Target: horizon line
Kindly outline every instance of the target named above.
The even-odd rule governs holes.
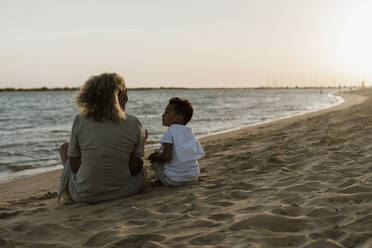
[[[241,89],[331,89],[354,88],[359,88],[357,87],[366,88],[367,87],[353,85],[349,86],[345,85],[339,85],[337,86],[271,86],[249,87],[193,87],[161,87],[163,86],[157,87],[141,87],[127,88],[130,90],[205,90],[222,89],[226,90]],[[51,88],[47,87],[25,88],[19,88],[8,87],[4,88],[0,88],[0,92],[23,91],[76,91],[80,89],[80,87],[55,87]]]

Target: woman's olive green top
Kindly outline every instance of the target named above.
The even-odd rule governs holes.
[[[126,116],[126,120],[116,123],[109,120],[104,120],[100,122],[89,119],[81,114],[76,116],[72,129],[68,154],[69,157],[81,157],[81,166],[76,174],[72,173],[69,165],[65,165],[63,174],[61,178],[60,193],[68,186],[68,192],[74,202],[96,202],[120,198],[135,194],[141,191],[144,186],[144,177],[142,172],[135,176],[130,173],[129,166],[130,156],[144,157],[144,134],[140,122],[136,117],[129,115]]]

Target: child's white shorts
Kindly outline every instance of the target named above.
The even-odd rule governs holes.
[[[193,184],[197,183],[197,178],[191,181],[183,182],[178,182],[173,180],[166,176],[165,171],[164,164],[158,162],[154,162],[156,163],[154,167],[156,168],[156,173],[158,178],[163,184],[167,186],[174,187],[186,185]]]

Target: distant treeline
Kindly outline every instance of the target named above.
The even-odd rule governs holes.
[[[0,92],[3,91],[75,91],[80,89],[78,88],[72,87],[54,88],[40,87],[42,88],[0,88]]]
[[[247,87],[235,88],[193,88],[173,87],[169,87],[147,88],[128,88],[131,90],[211,90],[215,89],[219,90],[224,89],[222,90],[250,89],[256,89],[254,90],[261,89],[331,89],[352,88],[357,88],[357,86],[340,86],[316,87],[297,86],[293,87],[259,87],[251,88]],[[76,91],[80,89],[81,88],[75,87],[51,88],[45,87],[44,87],[40,87],[42,88],[0,88],[0,92],[25,91]],[[362,85],[363,89],[366,85]]]

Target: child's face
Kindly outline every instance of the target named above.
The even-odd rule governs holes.
[[[163,114],[162,115],[162,125],[167,126],[169,127],[170,125],[175,124],[179,124],[183,125],[183,116],[176,113],[176,112],[174,109],[174,105],[170,104],[168,104]]]

